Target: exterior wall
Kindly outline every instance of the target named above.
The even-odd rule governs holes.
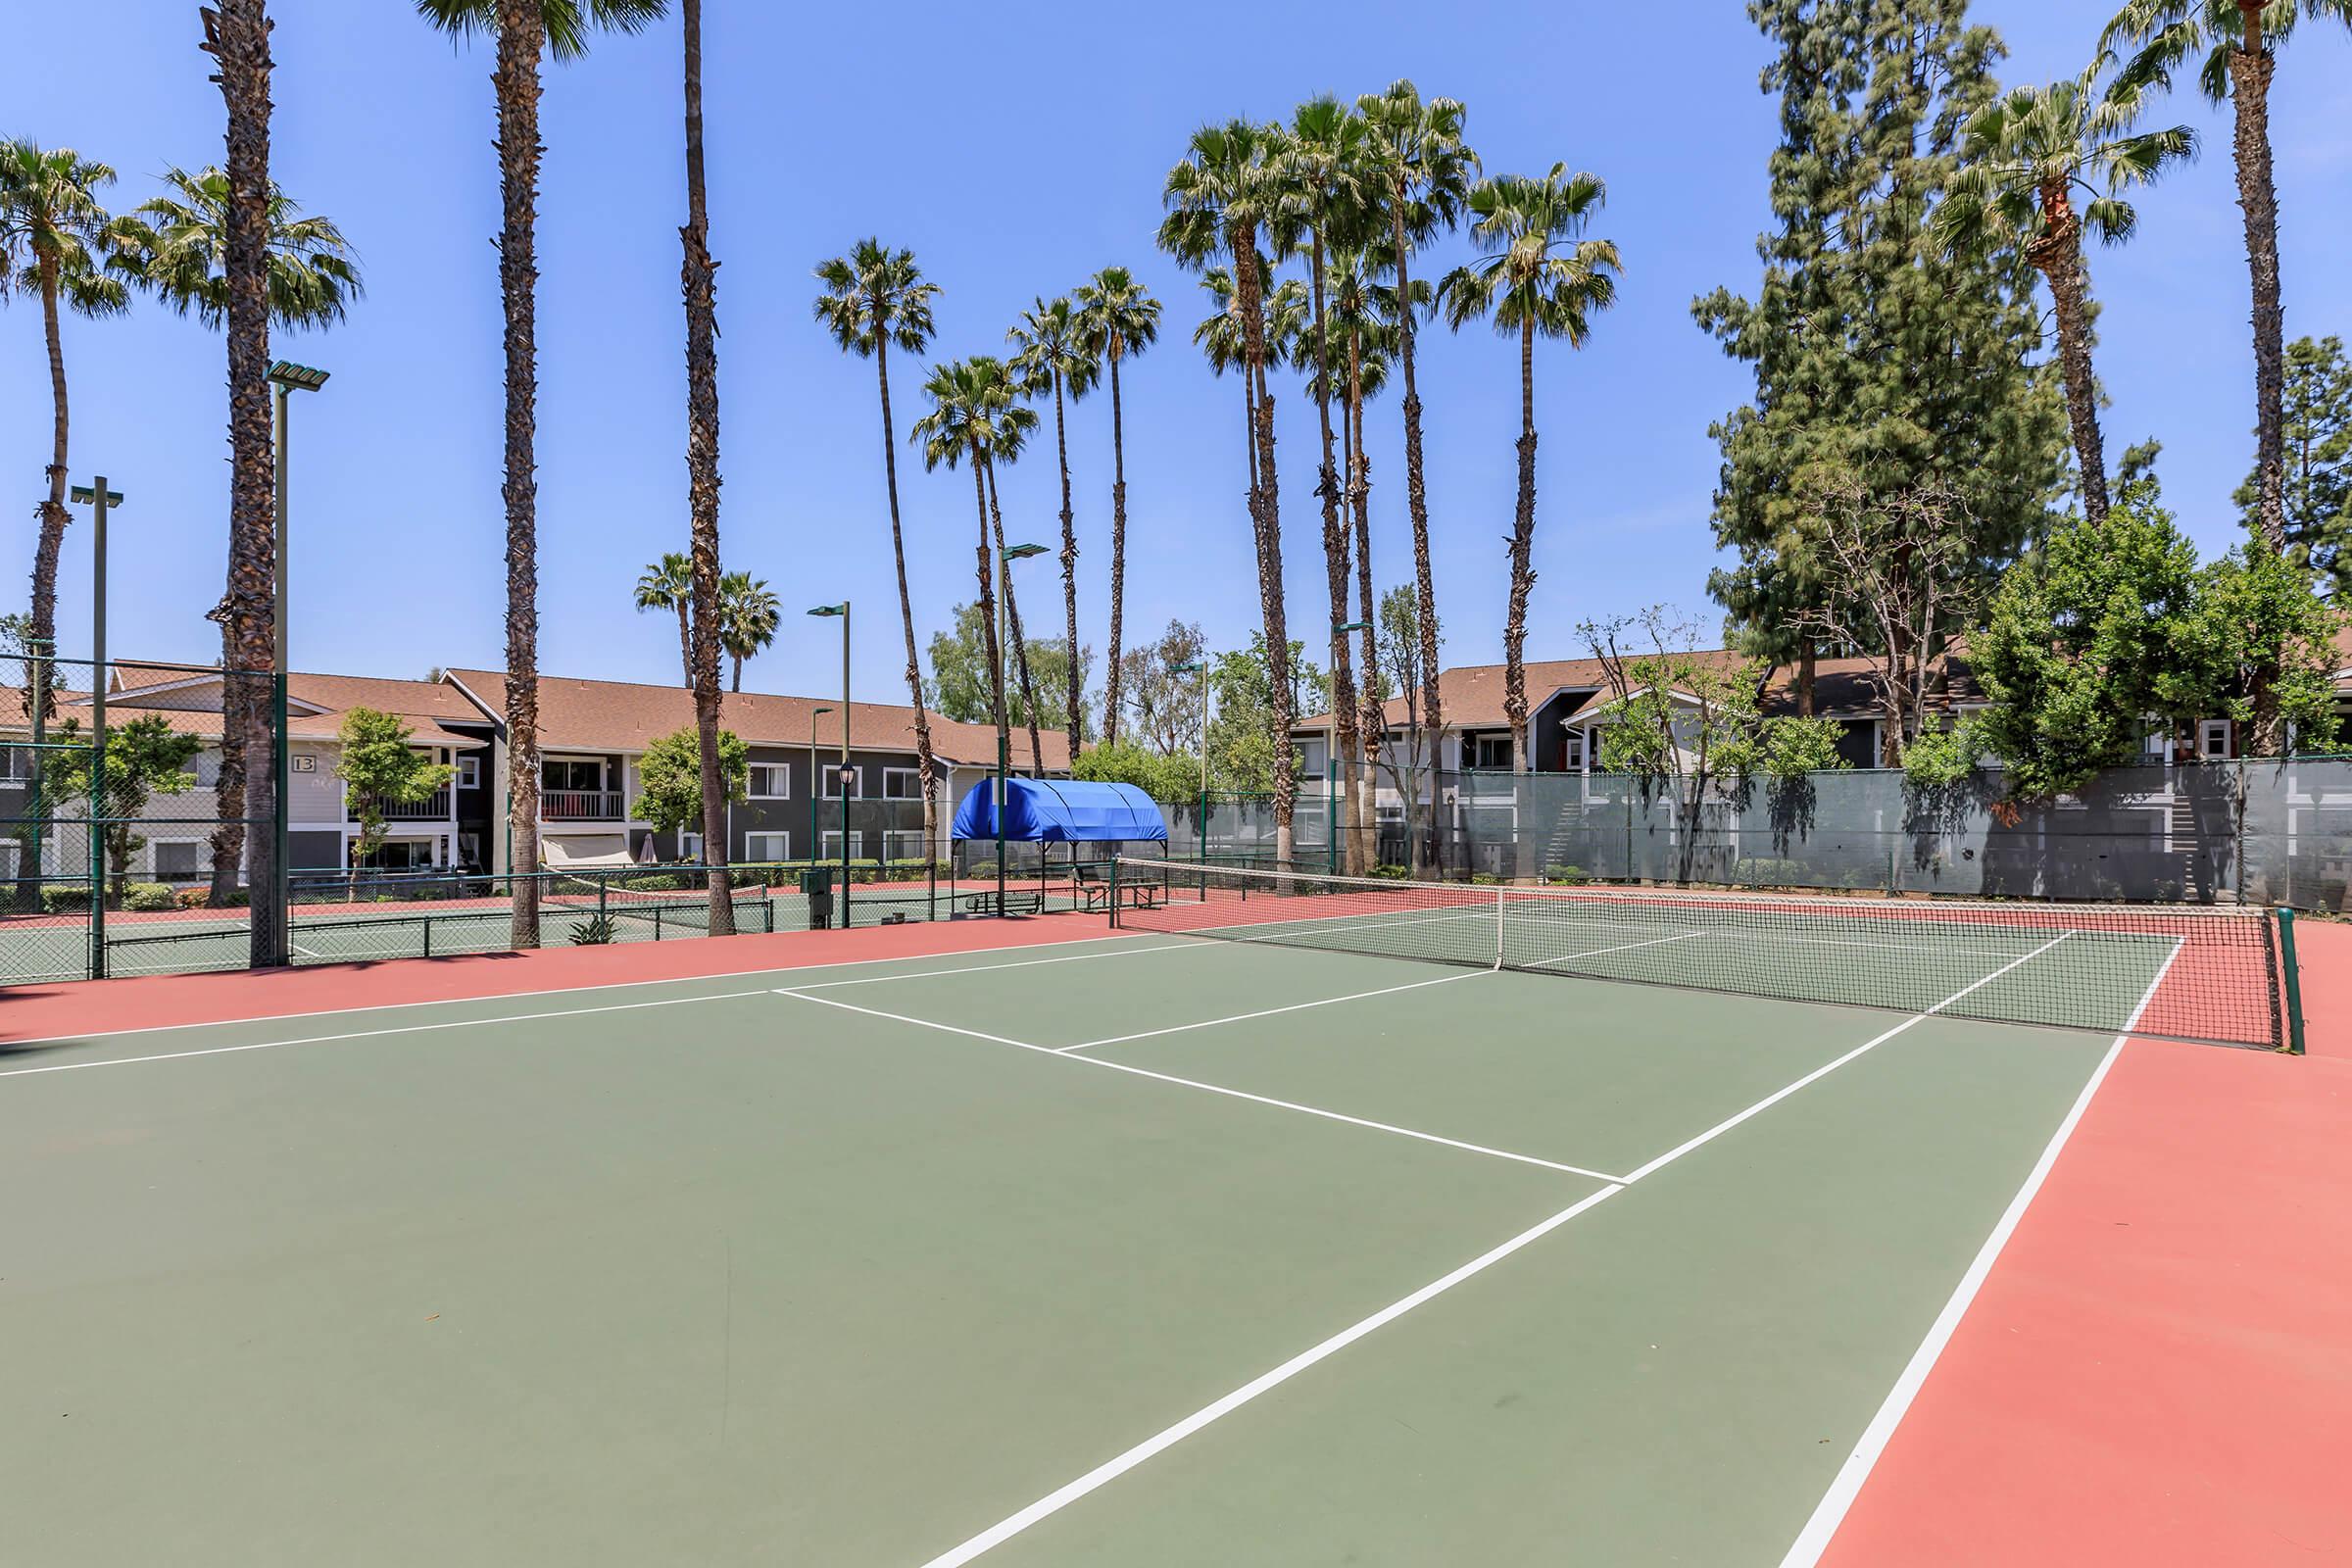
[[[340,830],[294,829],[290,825],[288,833],[289,869],[295,871],[319,870],[340,867],[348,862],[344,847],[344,836]]]

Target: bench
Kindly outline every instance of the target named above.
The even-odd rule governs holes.
[[[1003,913],[1042,913],[1045,905],[1042,889],[1009,887],[1003,894]],[[999,895],[992,890],[964,895],[963,907],[968,914],[991,914]]]
[[[1151,908],[1159,906],[1163,889],[1155,883],[1134,879],[1115,883],[1102,863],[1082,862],[1073,867],[1074,881],[1082,895],[1087,912],[1103,912],[1111,909],[1114,892],[1120,906],[1132,908]]]

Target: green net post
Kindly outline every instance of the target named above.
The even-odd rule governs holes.
[[[600,875],[597,881],[598,896],[597,916],[600,923],[606,920],[609,910],[610,875]]]
[[[1110,861],[1108,880],[1109,925],[1114,931],[1120,927],[1119,903],[1120,861],[1115,858]]]
[[[2280,906],[2276,910],[2282,976],[2286,1030],[2286,1049],[2293,1054],[2305,1054],[2305,1027],[2294,931],[2295,913],[2291,907]]]

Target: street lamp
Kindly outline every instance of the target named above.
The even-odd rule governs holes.
[[[100,821],[106,797],[107,595],[107,522],[110,508],[125,504],[123,494],[111,490],[102,474],[89,486],[71,486],[70,500],[92,508],[93,571],[91,691],[92,715],[90,776],[85,811],[93,829],[90,879],[90,947],[88,974],[93,978],[106,978],[107,952],[105,936],[104,828]]]
[[[1329,738],[1326,764],[1326,807],[1327,871],[1336,872],[1339,867],[1340,815],[1335,793],[1338,785],[1341,765],[1338,743],[1339,727],[1336,710],[1337,690],[1335,685],[1333,692],[1335,711],[1330,715]],[[1334,621],[1332,625],[1331,666],[1335,673],[1344,654],[1344,640],[1348,633],[1369,629],[1370,623],[1363,621]],[[1349,806],[1356,805],[1351,789]],[[1368,668],[1364,677],[1369,680],[1371,672]]]
[[[1209,723],[1211,691],[1208,679],[1208,662],[1204,659],[1169,666],[1169,674],[1179,676],[1198,674],[1200,678],[1201,710],[1200,736],[1200,785],[1198,825],[1199,859],[1205,864],[1207,857],[1208,781],[1209,775],[1206,746]]]
[[[276,626],[272,645],[276,667],[270,675],[270,720],[274,746],[272,770],[277,780],[277,814],[270,828],[272,887],[276,917],[270,937],[276,949],[270,962],[285,963],[291,956],[294,917],[291,869],[287,864],[286,823],[294,815],[286,803],[286,792],[292,788],[293,765],[286,743],[286,673],[293,667],[287,661],[286,609],[286,460],[290,445],[286,393],[315,392],[326,385],[327,371],[278,359],[270,365],[270,401],[277,480],[277,534],[270,553],[276,558]]]
[[[842,884],[840,899],[841,929],[850,928],[851,839],[849,830],[850,722],[851,655],[850,650],[851,603],[846,599],[839,604],[814,607],[806,612],[812,616],[825,617],[839,616],[843,623],[843,695],[840,709],[842,733],[839,783],[841,806],[841,848]],[[815,844],[811,843],[811,863],[813,867]],[[812,811],[814,778],[812,771]]]
[[[995,817],[998,886],[998,917],[1005,915],[1005,858],[1004,816],[1008,791],[1007,780],[1010,719],[1010,700],[1006,677],[1008,626],[1009,566],[1012,562],[1049,554],[1047,545],[1026,543],[999,548],[999,626],[996,681],[1001,714],[995,798]],[[1042,772],[1042,758],[1033,757],[1033,769]]]

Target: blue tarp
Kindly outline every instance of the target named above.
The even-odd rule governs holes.
[[[1088,842],[1165,842],[1168,835],[1160,809],[1142,790],[1128,784],[1062,780],[1038,780],[1014,777],[1006,780],[1007,799],[1004,836],[1007,841],[1057,843]],[[994,840],[997,836],[994,778],[975,785],[960,801],[951,830],[956,840]]]

